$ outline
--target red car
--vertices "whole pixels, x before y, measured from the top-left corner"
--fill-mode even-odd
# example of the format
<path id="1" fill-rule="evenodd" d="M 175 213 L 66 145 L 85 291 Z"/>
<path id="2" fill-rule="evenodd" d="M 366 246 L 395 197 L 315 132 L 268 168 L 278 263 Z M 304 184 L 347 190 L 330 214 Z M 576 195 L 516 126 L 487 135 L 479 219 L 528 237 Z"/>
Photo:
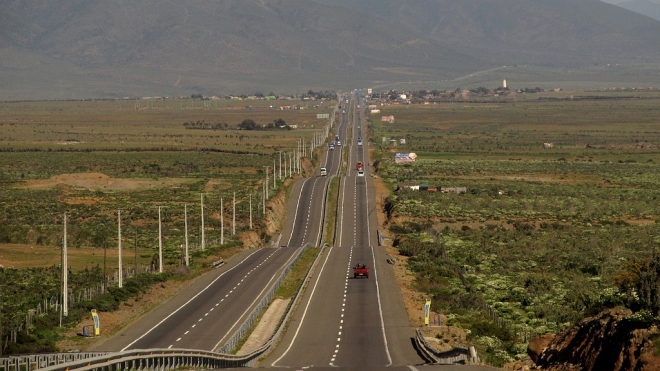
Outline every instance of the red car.
<path id="1" fill-rule="evenodd" d="M 368 278 L 369 276 L 369 270 L 367 266 L 363 264 L 358 263 L 354 268 L 354 278 L 363 277 Z"/>
<path id="2" fill-rule="evenodd" d="M 358 161 L 356 165 L 356 170 L 360 171 L 358 170 L 363 169 L 363 165 L 362 161 Z"/>

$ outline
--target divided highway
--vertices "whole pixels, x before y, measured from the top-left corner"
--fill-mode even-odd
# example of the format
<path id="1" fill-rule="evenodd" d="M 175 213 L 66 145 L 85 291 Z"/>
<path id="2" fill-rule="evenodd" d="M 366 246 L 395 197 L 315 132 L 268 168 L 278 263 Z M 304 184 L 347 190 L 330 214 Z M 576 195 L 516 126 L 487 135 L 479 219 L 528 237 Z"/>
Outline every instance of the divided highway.
<path id="1" fill-rule="evenodd" d="M 376 234 L 377 224 L 374 193 L 368 164 L 367 147 L 357 144 L 357 139 L 364 137 L 365 129 L 362 125 L 363 102 L 353 101 L 352 116 L 354 120 L 350 137 L 340 136 L 348 152 L 348 167 L 344 169 L 341 183 L 336 245 L 326 251 L 286 334 L 277 349 L 260 365 L 268 367 L 329 367 L 371 369 L 419 364 L 424 362 L 410 344 L 413 333 L 391 270 L 386 267 L 386 257 L 383 249 L 379 248 Z M 369 278 L 353 278 L 353 267 L 358 263 L 366 264 L 370 269 Z M 362 161 L 365 169 L 364 176 L 359 176 L 355 166 L 358 161 Z"/>
<path id="2" fill-rule="evenodd" d="M 279 276 L 282 270 L 303 246 L 309 243 L 316 246 L 321 238 L 325 193 L 330 177 L 317 176 L 299 181 L 295 185 L 291 196 L 296 202 L 290 202 L 287 221 L 278 247 L 247 251 L 232 259 L 227 265 L 212 271 L 199 278 L 185 290 L 99 346 L 97 350 L 112 351 L 158 348 L 181 348 L 217 351 L 238 328 Z M 337 174 L 341 162 L 341 151 L 329 151 L 323 163 L 330 174 Z M 337 130 L 345 135 L 348 125 L 348 113 L 342 115 Z"/>
<path id="3" fill-rule="evenodd" d="M 287 219 L 278 247 L 247 251 L 234 258 L 226 265 L 199 278 L 184 291 L 100 346 L 98 350 L 113 351 L 158 348 L 181 348 L 217 351 L 236 330 L 278 277 L 282 270 L 301 248 L 308 243 L 316 246 L 322 241 L 325 194 L 332 175 L 340 175 L 338 218 L 335 245 L 325 249 L 301 299 L 278 346 L 260 363 L 260 367 L 370 370 L 389 369 L 417 370 L 424 362 L 412 345 L 413 332 L 391 268 L 387 263 L 384 248 L 378 246 L 375 195 L 366 145 L 358 145 L 358 138 L 365 138 L 366 128 L 362 125 L 365 102 L 357 95 L 342 103 L 344 109 L 336 131 L 344 145 L 328 151 L 320 166 L 327 168 L 329 176 L 315 176 L 298 181 L 294 186 L 287 212 Z M 353 268 L 357 263 L 366 264 L 370 270 L 368 278 L 353 278 Z M 460 366 L 462 371 L 485 370 L 490 368 L 475 366 Z M 453 370 L 455 366 L 425 366 L 424 369 Z M 360 160 L 364 165 L 364 175 L 358 174 L 355 165 Z M 347 153 L 347 166 L 342 167 L 342 151 Z"/>

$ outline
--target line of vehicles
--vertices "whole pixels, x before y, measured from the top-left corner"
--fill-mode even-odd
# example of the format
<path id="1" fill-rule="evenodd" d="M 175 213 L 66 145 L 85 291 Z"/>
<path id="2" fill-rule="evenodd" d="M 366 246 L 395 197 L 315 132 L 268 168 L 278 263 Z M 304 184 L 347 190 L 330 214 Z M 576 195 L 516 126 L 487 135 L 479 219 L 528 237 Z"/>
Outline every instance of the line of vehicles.
<path id="1" fill-rule="evenodd" d="M 357 176 L 364 176 L 364 165 L 362 161 L 357 161 L 356 166 Z M 321 166 L 320 171 L 320 175 L 323 176 L 327 176 L 327 168 Z M 329 149 L 332 150 L 334 149 L 334 143 L 330 143 L 329 145 Z M 361 139 L 358 139 L 358 145 L 362 145 Z M 338 145 L 340 145 L 340 141 L 337 141 Z M 336 140 L 338 139 L 338 136 L 335 136 Z"/>

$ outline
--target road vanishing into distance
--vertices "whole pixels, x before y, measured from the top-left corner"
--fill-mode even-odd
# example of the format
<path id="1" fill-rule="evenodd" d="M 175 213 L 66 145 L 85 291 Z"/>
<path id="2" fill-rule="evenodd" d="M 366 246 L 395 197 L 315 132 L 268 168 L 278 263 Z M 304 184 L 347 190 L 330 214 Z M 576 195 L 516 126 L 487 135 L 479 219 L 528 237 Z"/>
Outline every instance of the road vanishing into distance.
<path id="1" fill-rule="evenodd" d="M 228 264 L 205 275 L 196 280 L 182 292 L 130 326 L 125 328 L 112 338 L 98 346 L 98 350 L 113 351 L 159 348 L 181 348 L 217 351 L 233 335 L 280 275 L 284 268 L 306 244 L 319 245 L 323 226 L 325 194 L 331 177 L 317 176 L 300 180 L 293 187 L 291 200 L 287 214 L 288 218 L 277 247 L 246 251 L 233 258 Z M 329 175 L 337 175 L 341 161 L 341 150 L 327 152 L 324 162 Z M 344 113 L 338 125 L 338 135 L 346 136 L 349 115 Z"/>
<path id="2" fill-rule="evenodd" d="M 332 176 L 340 176 L 339 197 L 335 245 L 325 249 L 283 336 L 275 350 L 259 363 L 259 367 L 291 369 L 414 370 L 487 370 L 492 368 L 476 366 L 451 366 L 427 365 L 413 347 L 413 331 L 384 248 L 378 246 L 375 195 L 366 145 L 358 145 L 357 138 L 366 138 L 363 123 L 365 104 L 357 94 L 342 102 L 342 111 L 336 132 L 344 146 L 326 152 L 320 166 L 327 168 L 328 176 L 315 176 L 297 181 L 292 190 L 287 212 L 288 217 L 277 247 L 246 251 L 231 259 L 229 263 L 202 276 L 179 294 L 99 346 L 97 350 L 112 351 L 158 348 L 195 349 L 217 351 L 240 326 L 272 285 L 285 267 L 307 243 L 318 247 L 322 240 L 326 193 Z M 358 263 L 366 264 L 370 270 L 368 278 L 353 278 L 353 267 Z M 359 176 L 355 166 L 359 160 L 364 164 L 364 174 Z M 346 165 L 342 164 L 342 152 L 346 152 Z"/>

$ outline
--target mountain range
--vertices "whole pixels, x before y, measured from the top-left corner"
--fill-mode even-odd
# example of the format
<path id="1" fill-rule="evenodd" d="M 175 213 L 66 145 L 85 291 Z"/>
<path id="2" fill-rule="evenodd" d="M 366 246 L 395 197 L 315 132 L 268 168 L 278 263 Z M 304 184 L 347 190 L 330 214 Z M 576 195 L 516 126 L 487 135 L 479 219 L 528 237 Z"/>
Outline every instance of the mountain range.
<path id="1" fill-rule="evenodd" d="M 657 20 L 660 20 L 660 0 L 602 0 L 605 2 L 613 4 L 640 14 L 645 15 Z"/>
<path id="2" fill-rule="evenodd" d="M 0 7 L 0 99 L 69 99 L 155 95 L 223 94 L 274 91 L 279 93 L 302 92 L 311 89 L 346 89 L 356 87 L 379 87 L 384 89 L 399 84 L 445 83 L 512 65 L 527 65 L 545 68 L 579 68 L 609 64 L 655 64 L 660 54 L 660 21 L 597 0 L 362 0 L 358 2 L 345 0 L 138 0 L 61 0 L 57 1 L 5 0 Z"/>

